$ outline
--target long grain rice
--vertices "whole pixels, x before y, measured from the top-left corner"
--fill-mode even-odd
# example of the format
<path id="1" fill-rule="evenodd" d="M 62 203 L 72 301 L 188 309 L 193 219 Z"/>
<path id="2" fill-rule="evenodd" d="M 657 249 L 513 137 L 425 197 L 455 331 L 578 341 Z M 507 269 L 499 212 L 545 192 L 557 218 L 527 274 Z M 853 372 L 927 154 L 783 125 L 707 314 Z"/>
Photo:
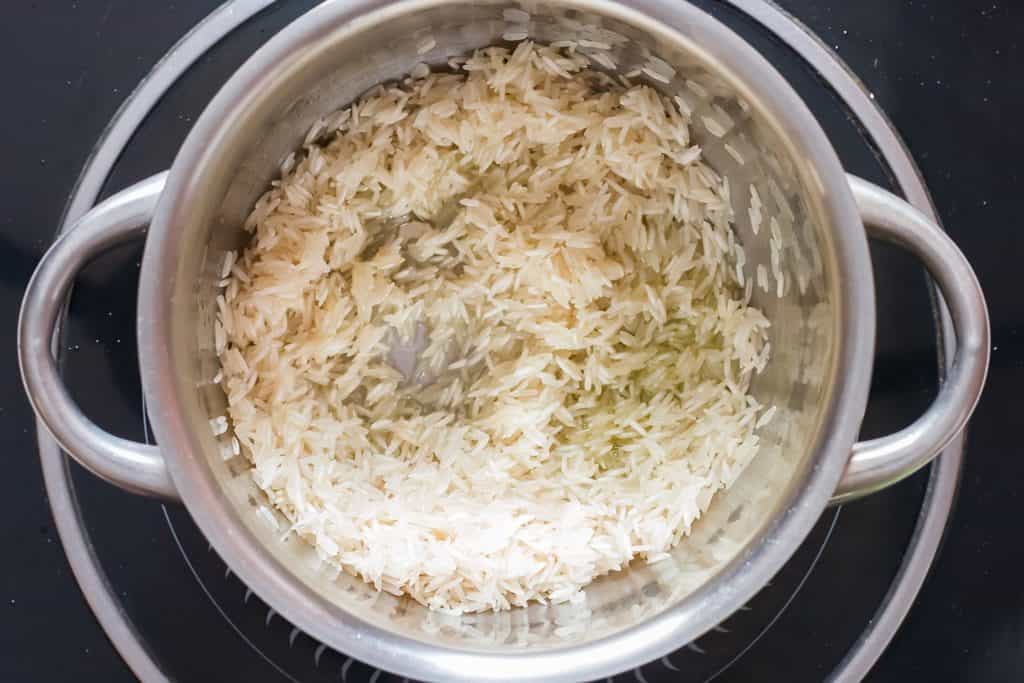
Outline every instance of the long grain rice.
<path id="1" fill-rule="evenodd" d="M 732 484 L 758 450 L 755 425 L 771 418 L 747 392 L 750 378 L 768 362 L 767 319 L 744 299 L 742 249 L 732 234 L 727 186 L 691 146 L 688 115 L 649 87 L 614 88 L 588 69 L 586 56 L 522 43 L 513 51 L 493 47 L 451 62 L 459 74 L 437 73 L 374 89 L 341 116 L 332 136 L 313 136 L 292 167 L 257 203 L 247 224 L 253 240 L 223 264 L 229 280 L 215 327 L 233 436 L 229 450 L 250 459 L 254 479 L 299 535 L 315 545 L 322 558 L 390 593 L 407 594 L 429 607 L 456 612 L 501 609 L 538 601 L 580 600 L 583 585 L 638 558 L 659 559 L 693 526 L 718 491 Z M 519 23 L 530 18 L 508 10 L 505 18 Z M 216 417 L 210 428 L 221 433 L 228 423 Z"/>

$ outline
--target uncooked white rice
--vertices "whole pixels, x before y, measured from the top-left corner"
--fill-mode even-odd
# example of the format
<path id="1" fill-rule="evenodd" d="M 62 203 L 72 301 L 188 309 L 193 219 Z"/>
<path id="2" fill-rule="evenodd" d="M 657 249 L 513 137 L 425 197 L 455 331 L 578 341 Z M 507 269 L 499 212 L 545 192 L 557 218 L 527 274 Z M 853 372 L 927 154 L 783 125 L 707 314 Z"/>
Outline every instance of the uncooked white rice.
<path id="1" fill-rule="evenodd" d="M 763 205 L 758 191 L 755 185 L 751 183 L 750 187 L 750 203 L 748 211 L 752 231 L 755 236 L 758 235 L 762 221 L 762 214 L 761 209 Z"/>
<path id="2" fill-rule="evenodd" d="M 660 72 L 647 66 L 643 66 L 642 72 L 651 79 L 663 83 L 670 83 L 671 79 Z"/>
<path id="3" fill-rule="evenodd" d="M 691 79 L 685 79 L 685 86 L 702 99 L 706 99 L 709 94 L 706 88 L 698 82 Z"/>
<path id="4" fill-rule="evenodd" d="M 411 69 L 410 76 L 413 78 L 425 78 L 430 72 L 429 66 L 424 63 L 418 63 Z"/>
<path id="5" fill-rule="evenodd" d="M 758 450 L 754 426 L 771 418 L 747 392 L 750 377 L 768 362 L 767 320 L 743 298 L 741 248 L 732 235 L 727 185 L 689 144 L 688 117 L 650 87 L 613 88 L 587 69 L 587 57 L 523 43 L 512 52 L 494 47 L 474 53 L 458 74 L 436 74 L 376 88 L 351 107 L 331 137 L 307 145 L 291 170 L 258 201 L 247 223 L 253 239 L 232 264 L 215 330 L 234 437 L 230 448 L 252 460 L 252 476 L 297 534 L 315 544 L 321 557 L 393 594 L 407 594 L 431 608 L 461 612 L 579 599 L 582 585 L 637 558 L 658 559 L 688 531 L 719 490 L 732 484 Z M 418 356 L 403 360 L 393 347 L 414 348 Z"/>
<path id="6" fill-rule="evenodd" d="M 662 60 L 656 57 L 650 56 L 642 69 L 645 74 L 654 80 L 667 84 L 671 82 L 676 73 L 675 69 Z"/>
<path id="7" fill-rule="evenodd" d="M 426 36 L 419 41 L 417 45 L 417 53 L 421 55 L 426 53 L 433 49 L 436 45 L 436 39 L 432 36 Z"/>
<path id="8" fill-rule="evenodd" d="M 211 429 L 214 435 L 218 436 L 227 432 L 229 427 L 227 419 L 224 415 L 214 418 L 209 421 Z"/>
<path id="9" fill-rule="evenodd" d="M 528 37 L 528 30 L 524 28 L 515 27 L 507 30 L 502 37 L 503 40 L 511 42 L 518 42 L 524 40 Z"/>
<path id="10" fill-rule="evenodd" d="M 677 105 L 682 115 L 688 118 L 692 114 L 694 107 L 688 102 L 686 98 L 681 95 L 676 95 L 673 99 Z"/>
<path id="11" fill-rule="evenodd" d="M 516 8 L 508 8 L 503 11 L 503 17 L 506 21 L 516 23 L 526 23 L 530 21 L 531 15 L 527 11 Z"/>
<path id="12" fill-rule="evenodd" d="M 719 104 L 713 104 L 712 107 L 715 113 L 715 120 L 726 130 L 731 129 L 735 124 L 734 120 Z"/>
<path id="13" fill-rule="evenodd" d="M 718 120 L 712 116 L 702 116 L 702 122 L 709 133 L 717 138 L 722 138 L 729 130 Z"/>
<path id="14" fill-rule="evenodd" d="M 741 153 L 733 146 L 728 143 L 725 143 L 724 146 L 726 152 L 740 165 L 744 165 L 745 161 Z"/>
<path id="15" fill-rule="evenodd" d="M 596 50 L 586 53 L 588 57 L 594 60 L 599 65 L 610 71 L 614 71 L 617 66 L 611 54 L 597 48 Z"/>

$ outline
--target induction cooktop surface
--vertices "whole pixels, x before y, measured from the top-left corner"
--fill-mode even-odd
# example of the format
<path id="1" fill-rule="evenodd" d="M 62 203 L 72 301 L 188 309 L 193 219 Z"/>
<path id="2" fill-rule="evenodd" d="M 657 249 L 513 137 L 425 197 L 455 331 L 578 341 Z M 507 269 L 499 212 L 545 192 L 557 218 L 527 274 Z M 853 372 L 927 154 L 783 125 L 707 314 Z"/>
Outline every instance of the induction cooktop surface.
<path id="1" fill-rule="evenodd" d="M 131 680 L 135 674 L 181 681 L 369 681 L 402 679 L 327 648 L 289 624 L 229 571 L 182 508 L 125 494 L 64 460 L 46 476 L 58 525 L 51 521 L 41 497 L 33 426 L 23 405 L 1 417 L 11 421 L 8 449 L 29 484 L 12 494 L 32 522 L 6 521 L 5 539 L 28 554 L 7 578 L 11 594 L 0 673 L 7 680 Z M 1021 590 L 1014 585 L 1000 605 L 989 605 L 982 579 L 962 572 L 986 570 L 994 587 L 1007 575 L 994 569 L 992 546 L 975 546 L 969 530 L 994 540 L 973 497 L 948 519 L 961 453 L 863 501 L 826 510 L 805 543 L 766 588 L 718 627 L 666 657 L 614 677 L 618 681 L 813 681 L 849 675 L 851 658 L 868 648 L 874 676 L 886 680 L 913 675 L 932 680 L 961 680 L 967 670 L 994 682 L 1021 665 Z M 73 185 L 106 120 L 152 68 L 157 58 L 218 5 L 193 0 L 146 13 L 127 2 L 108 2 L 106 8 L 41 2 L 54 17 L 25 12 L 26 32 L 76 38 L 53 49 L 52 63 L 26 63 L 25 69 L 49 80 L 71 72 L 76 53 L 83 69 L 53 94 L 48 80 L 28 108 L 49 136 L 11 146 L 33 164 L 18 202 L 32 223 L 4 221 L 5 306 L 16 309 L 18 289 L 59 224 L 60 208 L 84 193 Z M 799 23 L 773 24 L 755 3 L 707 1 L 701 4 L 751 41 L 789 78 L 825 127 L 847 169 L 896 191 L 908 190 L 900 175 L 919 162 L 947 228 L 980 269 L 992 259 L 993 245 L 975 247 L 991 226 L 972 214 L 999 202 L 995 186 L 973 177 L 968 192 L 929 164 L 936 154 L 944 158 L 974 111 L 938 110 L 951 123 L 943 139 L 938 121 L 911 127 L 910 153 L 880 149 L 878 129 L 887 122 L 859 113 L 842 94 L 857 86 L 834 57 L 814 57 Z M 62 367 L 72 392 L 102 426 L 125 437 L 148 440 L 134 347 L 135 301 L 142 244 L 132 244 L 103 255 L 85 271 L 74 293 L 60 344 Z M 897 248 L 872 243 L 879 316 L 876 364 L 863 438 L 888 433 L 912 421 L 934 397 L 945 342 L 935 315 L 931 290 L 920 264 Z M 252 18 L 223 23 L 221 40 L 173 78 L 150 113 L 119 149 L 102 191 L 106 195 L 169 165 L 190 124 L 223 81 L 258 45 L 316 2 L 293 0 L 256 11 L 258 3 L 237 2 L 234 10 Z M 824 37 L 865 81 L 861 99 L 877 101 L 900 121 L 913 99 L 933 96 L 933 86 L 914 83 L 900 54 L 928 71 L 928 82 L 959 78 L 938 55 L 922 62 L 923 37 L 896 37 L 876 20 L 913 22 L 912 3 L 869 2 L 877 12 L 795 0 L 784 7 Z M 921 525 L 929 514 L 952 535 L 904 628 L 883 656 L 884 643 L 864 641 L 905 578 L 903 570 L 918 548 Z M 88 612 L 64 560 L 54 526 L 74 534 L 114 608 L 102 623 L 115 648 Z M 989 640 L 950 620 L 979 624 L 983 608 L 1003 617 Z M 978 484 L 979 470 L 969 466 L 964 488 L 973 495 L 994 497 L 1003 487 Z M 69 101 L 83 117 L 77 120 L 46 104 Z M 950 552 L 976 552 L 979 567 L 962 558 L 945 561 Z M 949 17 L 931 17 L 936 32 L 948 31 Z M 982 403 L 982 424 L 999 424 Z M 980 439 L 989 449 L 1001 447 L 987 432 Z M 967 447 L 967 462 L 976 456 L 977 437 Z M 946 502 L 935 505 L 935 490 L 943 489 Z M 1007 250 L 1019 247 L 1019 237 L 1005 241 Z M 1015 344 L 1015 326 L 1002 331 Z"/>

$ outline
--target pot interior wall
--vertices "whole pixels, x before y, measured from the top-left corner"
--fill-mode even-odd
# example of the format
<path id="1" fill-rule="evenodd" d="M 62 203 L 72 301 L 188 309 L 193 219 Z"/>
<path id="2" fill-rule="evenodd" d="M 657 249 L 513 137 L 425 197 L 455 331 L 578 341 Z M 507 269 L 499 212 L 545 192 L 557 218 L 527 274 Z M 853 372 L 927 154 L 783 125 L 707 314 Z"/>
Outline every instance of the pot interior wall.
<path id="1" fill-rule="evenodd" d="M 272 67 L 263 89 L 252 94 L 245 109 L 225 122 L 217 150 L 194 178 L 204 189 L 205 202 L 192 208 L 188 223 L 173 226 L 194 249 L 182 249 L 175 282 L 172 345 L 177 367 L 188 369 L 178 380 L 210 470 L 256 540 L 318 593 L 369 623 L 422 640 L 465 648 L 557 647 L 602 637 L 648 618 L 681 601 L 755 546 L 773 519 L 788 506 L 813 464 L 835 371 L 837 336 L 833 247 L 822 207 L 824 189 L 757 104 L 697 48 L 630 17 L 611 18 L 549 4 L 473 3 L 426 7 L 410 14 L 325 29 L 304 53 Z M 729 179 L 737 234 L 746 252 L 745 278 L 755 282 L 759 264 L 772 274 L 772 232 L 780 244 L 783 296 L 777 297 L 775 278 L 769 278 L 769 293 L 754 287 L 753 300 L 771 319 L 772 358 L 768 370 L 756 379 L 753 391 L 763 403 L 777 406 L 776 418 L 760 432 L 763 449 L 732 489 L 721 494 L 669 559 L 651 566 L 639 565 L 603 578 L 588 588 L 585 602 L 458 617 L 431 612 L 412 602 L 381 594 L 360 580 L 325 567 L 305 541 L 282 537 L 287 526 L 252 482 L 245 457 L 232 457 L 229 440 L 212 435 L 207 420 L 226 413 L 224 395 L 211 381 L 219 369 L 213 342 L 214 299 L 224 252 L 246 243 L 242 225 L 255 200 L 279 174 L 279 165 L 299 144 L 317 119 L 348 104 L 375 84 L 406 75 L 418 61 L 442 66 L 448 57 L 502 42 L 508 31 L 525 31 L 535 41 L 584 40 L 603 44 L 623 74 L 661 59 L 676 71 L 668 84 L 642 75 L 636 79 L 683 99 L 692 110 L 693 134 L 709 163 Z M 749 215 L 753 187 L 762 200 L 763 227 L 754 234 Z M 432 38 L 436 45 L 423 55 L 416 50 Z"/>

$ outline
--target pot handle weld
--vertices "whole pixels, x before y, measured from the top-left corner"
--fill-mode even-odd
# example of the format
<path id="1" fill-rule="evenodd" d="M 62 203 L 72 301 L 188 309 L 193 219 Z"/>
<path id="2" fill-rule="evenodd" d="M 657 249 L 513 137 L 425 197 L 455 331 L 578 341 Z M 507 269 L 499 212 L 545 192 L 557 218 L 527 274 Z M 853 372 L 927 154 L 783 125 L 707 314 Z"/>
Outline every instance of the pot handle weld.
<path id="1" fill-rule="evenodd" d="M 53 349 L 56 325 L 65 305 L 72 283 L 83 266 L 100 253 L 146 232 L 166 179 L 166 172 L 142 181 L 116 194 L 89 211 L 55 242 L 42 258 L 28 284 L 21 308 L 18 327 L 18 354 L 24 386 L 37 417 L 65 451 L 93 473 L 129 491 L 170 499 L 178 497 L 166 465 L 157 447 L 128 440 L 108 433 L 92 422 L 72 399 L 60 376 Z"/>
<path id="2" fill-rule="evenodd" d="M 908 250 L 921 260 L 938 287 L 951 315 L 956 335 L 956 346 L 951 367 L 934 401 L 925 413 L 910 425 L 890 435 L 857 443 L 831 502 L 840 503 L 857 498 L 901 480 L 932 460 L 964 428 L 980 397 L 988 369 L 990 334 L 987 307 L 978 279 L 964 255 L 944 231 L 922 213 L 903 200 L 881 188 L 851 174 L 848 179 L 863 221 L 871 237 L 889 242 Z"/>

